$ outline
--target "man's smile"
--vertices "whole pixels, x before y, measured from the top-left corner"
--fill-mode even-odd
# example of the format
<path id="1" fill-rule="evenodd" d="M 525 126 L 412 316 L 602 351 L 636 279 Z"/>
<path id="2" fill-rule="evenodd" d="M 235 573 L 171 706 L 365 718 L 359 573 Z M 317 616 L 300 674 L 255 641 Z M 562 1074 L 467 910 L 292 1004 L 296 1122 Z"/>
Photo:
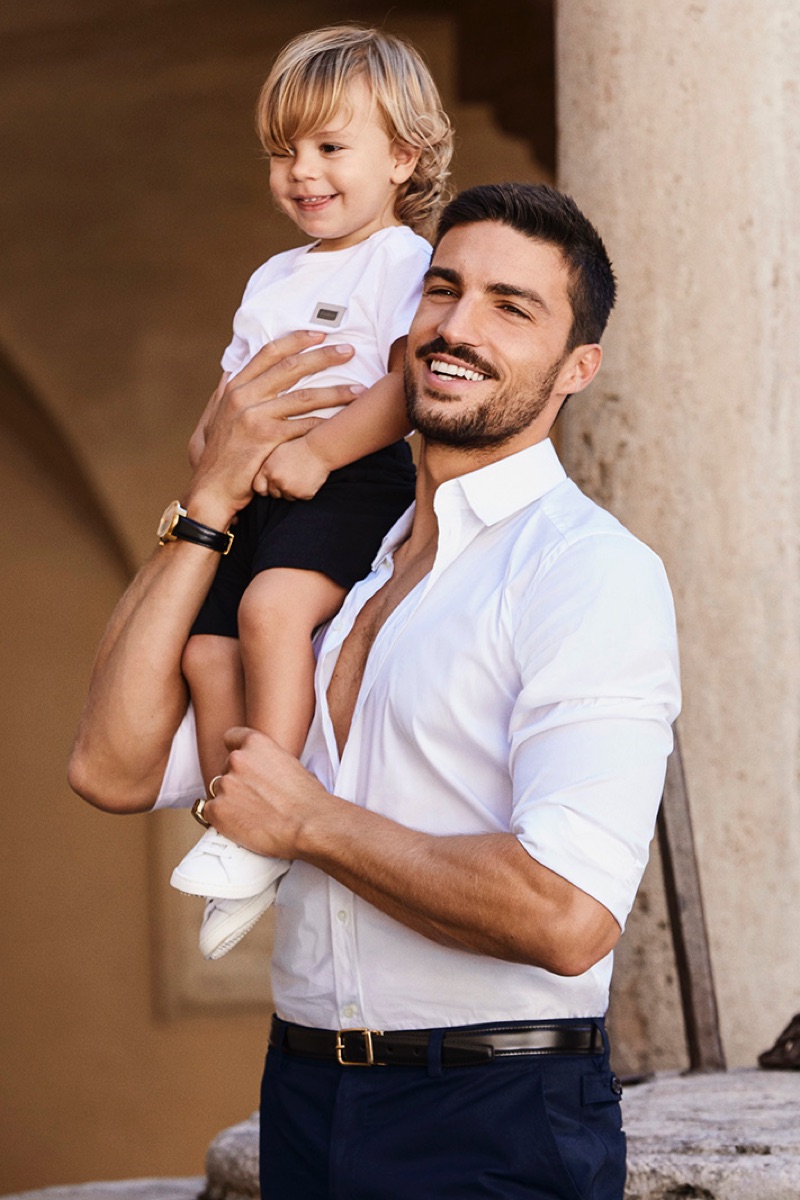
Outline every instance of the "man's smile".
<path id="1" fill-rule="evenodd" d="M 416 357 L 425 363 L 429 372 L 437 381 L 446 383 L 456 380 L 461 380 L 472 383 L 478 383 L 498 378 L 497 372 L 470 347 L 466 345 L 448 346 L 442 337 L 437 337 L 420 346 L 415 353 Z"/>
<path id="2" fill-rule="evenodd" d="M 447 377 L 456 377 L 463 378 L 469 381 L 482 381 L 486 379 L 485 375 L 464 366 L 449 362 L 445 362 L 438 359 L 434 359 L 428 363 L 429 370 L 435 375 Z"/>

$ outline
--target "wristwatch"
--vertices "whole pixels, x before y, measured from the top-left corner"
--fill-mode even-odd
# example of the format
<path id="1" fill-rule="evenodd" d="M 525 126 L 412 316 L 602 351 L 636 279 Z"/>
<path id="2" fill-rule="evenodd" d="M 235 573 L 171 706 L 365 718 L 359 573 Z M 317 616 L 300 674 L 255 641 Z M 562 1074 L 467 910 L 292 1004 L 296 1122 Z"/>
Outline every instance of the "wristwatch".
<path id="1" fill-rule="evenodd" d="M 225 555 L 229 553 L 234 537 L 233 533 L 228 530 L 223 532 L 211 528 L 189 518 L 185 509 L 181 506 L 179 501 L 173 501 L 165 509 L 158 526 L 157 533 L 160 545 L 177 540 L 185 540 L 205 547 Z"/>

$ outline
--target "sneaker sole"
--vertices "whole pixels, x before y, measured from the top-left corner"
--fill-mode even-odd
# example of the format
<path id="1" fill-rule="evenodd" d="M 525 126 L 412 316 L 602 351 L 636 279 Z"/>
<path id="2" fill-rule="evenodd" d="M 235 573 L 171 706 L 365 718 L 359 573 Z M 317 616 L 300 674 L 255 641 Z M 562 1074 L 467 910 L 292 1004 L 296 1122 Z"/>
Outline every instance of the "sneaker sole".
<path id="1" fill-rule="evenodd" d="M 272 888 L 265 892 L 253 897 L 234 914 L 226 914 L 214 922 L 215 930 L 209 931 L 206 927 L 201 928 L 199 943 L 201 952 L 206 960 L 213 961 L 222 958 L 246 936 L 273 903 L 276 889 Z"/>

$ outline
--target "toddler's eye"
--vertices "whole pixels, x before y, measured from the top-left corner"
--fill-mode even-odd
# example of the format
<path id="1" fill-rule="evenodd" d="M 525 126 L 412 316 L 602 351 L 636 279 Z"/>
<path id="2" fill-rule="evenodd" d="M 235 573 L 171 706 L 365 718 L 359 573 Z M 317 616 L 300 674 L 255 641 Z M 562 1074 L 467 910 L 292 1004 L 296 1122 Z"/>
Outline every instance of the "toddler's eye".
<path id="1" fill-rule="evenodd" d="M 330 143 L 326 143 L 321 146 L 322 152 L 327 154 L 336 152 L 344 148 L 339 145 Z"/>

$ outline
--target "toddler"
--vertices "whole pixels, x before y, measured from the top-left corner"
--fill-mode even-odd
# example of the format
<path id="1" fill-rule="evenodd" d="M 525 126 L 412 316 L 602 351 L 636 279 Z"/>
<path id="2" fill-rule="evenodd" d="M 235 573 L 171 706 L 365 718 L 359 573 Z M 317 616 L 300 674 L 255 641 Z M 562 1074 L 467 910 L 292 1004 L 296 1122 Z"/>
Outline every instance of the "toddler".
<path id="1" fill-rule="evenodd" d="M 350 384 L 361 393 L 347 408 L 318 411 L 325 420 L 303 437 L 284 443 L 269 456 L 253 484 L 258 493 L 238 517 L 230 552 L 224 556 L 184 652 L 183 667 L 195 708 L 200 762 L 208 787 L 225 766 L 224 731 L 242 723 L 266 732 L 295 756 L 300 756 L 314 708 L 312 633 L 336 613 L 348 589 L 367 573 L 384 535 L 413 499 L 414 471 L 405 437 L 408 431 L 402 384 L 403 347 L 431 253 L 424 236 L 441 207 L 453 136 L 429 71 L 412 47 L 381 31 L 342 25 L 295 38 L 279 55 L 262 90 L 257 111 L 259 133 L 270 160 L 270 189 L 277 204 L 313 242 L 270 259 L 251 276 L 233 323 L 233 339 L 222 357 L 223 377 L 189 445 L 195 463 L 204 446 L 204 431 L 226 384 L 267 342 L 296 329 L 329 331 L 332 340 L 354 346 L 352 360 L 314 376 L 314 384 Z M 206 958 L 220 958 L 246 934 L 272 902 L 287 862 L 259 856 L 229 841 L 211 828 L 173 872 L 171 883 L 181 891 L 208 898 L 199 937 Z"/>

